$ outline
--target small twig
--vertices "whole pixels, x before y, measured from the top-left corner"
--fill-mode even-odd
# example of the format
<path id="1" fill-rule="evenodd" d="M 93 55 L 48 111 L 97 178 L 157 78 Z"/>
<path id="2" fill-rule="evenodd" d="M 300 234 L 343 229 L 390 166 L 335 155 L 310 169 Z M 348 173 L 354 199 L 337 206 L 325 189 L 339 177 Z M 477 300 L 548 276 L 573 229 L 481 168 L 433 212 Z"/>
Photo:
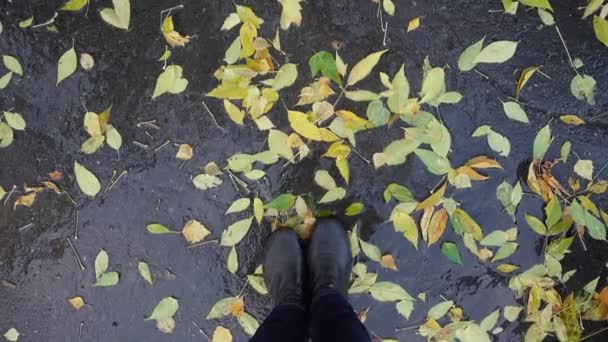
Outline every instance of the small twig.
<path id="1" fill-rule="evenodd" d="M 595 336 L 608 330 L 608 327 L 604 327 L 606 328 L 603 328 L 586 336 L 585 336 L 578 340 L 578 342 L 585 340 L 591 337 Z"/>
<path id="2" fill-rule="evenodd" d="M 151 138 L 154 139 L 154 136 L 147 131 L 144 132 L 144 133 Z"/>
<path id="3" fill-rule="evenodd" d="M 156 120 L 151 120 L 149 121 L 145 121 L 141 122 L 136 125 L 139 129 L 140 128 L 143 126 L 147 126 L 153 128 L 157 130 L 160 130 L 160 127 L 155 124 L 156 122 Z"/>
<path id="4" fill-rule="evenodd" d="M 552 80 L 552 78 L 541 70 L 540 67 L 540 65 L 536 70 L 539 74 L 545 77 L 550 80 Z"/>
<path id="5" fill-rule="evenodd" d="M 243 181 L 239 178 L 231 171 L 227 169 L 226 168 L 227 173 L 228 173 L 238 181 L 239 185 L 240 185 L 244 188 L 249 192 L 249 190 L 246 182 Z"/>
<path id="6" fill-rule="evenodd" d="M 583 239 L 577 231 L 576 235 L 578 236 L 581 243 L 584 251 L 586 252 L 588 250 L 586 245 Z"/>
<path id="7" fill-rule="evenodd" d="M 490 77 L 481 72 L 475 68 L 473 70 L 478 74 L 483 77 L 487 80 L 490 80 Z"/>
<path id="8" fill-rule="evenodd" d="M 571 66 L 578 76 L 579 73 L 577 69 L 574 65 L 572 58 L 564 40 L 560 30 L 559 29 L 559 28 L 556 24 L 555 26 L 556 30 L 561 41 L 564 47 Z"/>
<path id="9" fill-rule="evenodd" d="M 161 199 L 159 198 L 157 203 L 156 210 L 159 210 L 161 201 Z"/>
<path id="10" fill-rule="evenodd" d="M 58 14 L 59 13 L 55 12 L 53 17 L 47 21 L 43 23 L 32 26 L 31 29 L 49 25 L 53 23 L 55 19 L 58 15 Z"/>
<path id="11" fill-rule="evenodd" d="M 224 132 L 225 131 L 218 123 L 215 118 L 215 117 L 208 107 L 204 101 L 202 101 L 202 104 L 211 117 L 214 123 L 220 130 Z"/>
<path id="12" fill-rule="evenodd" d="M 163 144 L 154 149 L 154 153 L 158 152 L 160 150 L 170 143 L 170 140 L 166 140 Z"/>
<path id="13" fill-rule="evenodd" d="M 7 194 L 5 199 L 3 203 L 3 206 L 7 206 L 6 205 L 10 197 L 16 188 L 16 185 L 13 185 L 13 187 L 9 193 Z"/>
<path id="14" fill-rule="evenodd" d="M 360 154 L 356 148 L 349 143 L 351 150 L 361 159 L 366 163 L 369 164 L 371 164 L 370 160 L 367 159 Z"/>
<path id="15" fill-rule="evenodd" d="M 18 229 L 19 233 L 20 232 L 33 226 L 34 224 L 32 223 L 30 223 Z"/>
<path id="16" fill-rule="evenodd" d="M 81 321 L 80 323 L 79 330 L 79 339 L 82 338 L 82 329 L 85 323 L 83 322 L 85 321 Z"/>
<path id="17" fill-rule="evenodd" d="M 79 265 L 81 269 L 81 270 L 85 270 L 85 267 L 82 262 L 77 252 L 72 244 L 72 243 L 69 237 L 68 236 L 67 240 L 70 246 L 73 251 L 74 255 L 75 255 Z"/>
<path id="18" fill-rule="evenodd" d="M 108 191 L 112 189 L 117 183 L 124 175 L 128 174 L 128 171 L 126 170 L 124 170 L 116 179 L 110 186 L 108 190 Z"/>
<path id="19" fill-rule="evenodd" d="M 210 240 L 202 242 L 196 244 L 190 245 L 187 247 L 188 249 L 197 247 L 206 245 L 210 243 L 217 243 L 220 241 L 217 239 L 212 239 L 214 240 Z M 179 231 L 178 233 L 180 233 Z"/>
<path id="20" fill-rule="evenodd" d="M 163 18 L 162 18 L 164 13 L 167 12 L 169 12 L 167 15 L 170 15 L 171 10 L 172 11 L 178 9 L 182 9 L 185 7 L 182 4 L 160 11 L 160 27 L 162 27 Z"/>
<path id="21" fill-rule="evenodd" d="M 113 173 L 111 178 L 108 183 L 108 185 L 107 185 L 105 190 L 103 191 L 106 192 L 107 192 L 114 179 L 114 178 L 117 173 L 117 171 L 115 170 L 113 170 Z"/>
<path id="22" fill-rule="evenodd" d="M 608 111 L 606 111 L 590 118 L 588 121 L 593 121 L 598 118 L 608 115 Z"/>
<path id="23" fill-rule="evenodd" d="M 78 240 L 78 236 L 79 222 L 79 210 L 77 210 L 76 215 L 75 232 L 74 239 L 77 240 Z"/>
<path id="24" fill-rule="evenodd" d="M 212 341 L 211 339 L 202 329 L 195 321 L 192 321 L 193 325 L 195 325 L 198 329 L 200 333 L 204 335 L 207 339 L 208 341 Z"/>
<path id="25" fill-rule="evenodd" d="M 249 282 L 249 277 L 248 277 L 243 287 L 237 296 L 237 297 L 241 297 L 241 296 L 245 290 Z"/>
<path id="26" fill-rule="evenodd" d="M 231 174 L 228 175 L 230 180 L 234 187 L 237 193 L 241 191 L 240 190 L 238 187 Z"/>
<path id="27" fill-rule="evenodd" d="M 133 141 L 134 144 L 144 149 L 148 149 L 149 146 L 145 144 L 141 143 L 137 141 Z"/>
<path id="28" fill-rule="evenodd" d="M 593 178 L 591 182 L 592 183 L 596 182 L 595 181 L 600 175 L 608 165 L 608 162 L 606 162 L 600 169 L 600 170 L 596 172 L 596 174 Z"/>
<path id="29" fill-rule="evenodd" d="M 333 107 L 335 108 L 337 104 L 342 97 L 346 90 L 346 89 L 341 87 L 341 91 L 335 101 L 334 100 Z"/>

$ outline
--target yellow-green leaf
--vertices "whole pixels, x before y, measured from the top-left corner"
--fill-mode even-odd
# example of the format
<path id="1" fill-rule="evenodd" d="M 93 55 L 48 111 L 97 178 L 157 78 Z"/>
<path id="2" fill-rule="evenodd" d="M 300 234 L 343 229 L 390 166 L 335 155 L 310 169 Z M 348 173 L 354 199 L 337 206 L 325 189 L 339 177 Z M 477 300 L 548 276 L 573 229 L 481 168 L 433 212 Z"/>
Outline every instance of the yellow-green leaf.
<path id="1" fill-rule="evenodd" d="M 171 297 L 166 297 L 160 301 L 153 310 L 149 317 L 145 320 L 164 320 L 173 317 L 179 308 L 179 302 L 175 298 Z"/>
<path id="2" fill-rule="evenodd" d="M 381 57 L 387 50 L 383 50 L 371 54 L 366 57 L 360 61 L 352 68 L 347 81 L 347 86 L 351 86 L 355 84 L 363 79 L 368 76 L 371 71 L 378 62 Z"/>
<path id="3" fill-rule="evenodd" d="M 100 11 L 101 18 L 109 24 L 113 26 L 121 29 L 128 30 L 130 21 L 130 4 L 129 0 L 112 0 L 114 8 L 105 8 Z"/>
<path id="4" fill-rule="evenodd" d="M 577 126 L 585 124 L 585 121 L 578 116 L 576 115 L 571 114 L 567 115 L 562 115 L 560 116 L 560 120 L 565 123 L 570 125 L 574 125 Z"/>
<path id="5" fill-rule="evenodd" d="M 60 58 L 58 62 L 57 73 L 57 85 L 66 78 L 73 74 L 77 67 L 77 57 L 73 47 L 65 52 Z"/>
<path id="6" fill-rule="evenodd" d="M 82 192 L 89 196 L 94 197 L 101 190 L 101 186 L 99 181 L 95 175 L 90 171 L 76 161 L 74 161 L 74 170 L 77 182 Z"/>
<path id="7" fill-rule="evenodd" d="M 153 99 L 165 93 L 177 94 L 183 92 L 186 88 L 188 84 L 188 80 L 182 78 L 183 70 L 181 66 L 177 65 L 170 65 L 160 74 L 157 80 L 153 95 L 152 96 Z"/>
<path id="8" fill-rule="evenodd" d="M 61 10 L 68 11 L 78 11 L 82 9 L 88 2 L 88 0 L 69 0 L 69 1 L 65 3 Z"/>
<path id="9" fill-rule="evenodd" d="M 23 74 L 22 66 L 21 65 L 17 58 L 14 57 L 9 55 L 3 55 L 3 62 L 6 68 L 14 73 L 19 75 L 22 76 Z"/>
<path id="10" fill-rule="evenodd" d="M 302 18 L 300 0 L 277 0 L 282 6 L 282 10 L 280 20 L 280 25 L 283 30 L 288 30 L 291 25 L 293 24 L 297 26 L 301 25 Z"/>

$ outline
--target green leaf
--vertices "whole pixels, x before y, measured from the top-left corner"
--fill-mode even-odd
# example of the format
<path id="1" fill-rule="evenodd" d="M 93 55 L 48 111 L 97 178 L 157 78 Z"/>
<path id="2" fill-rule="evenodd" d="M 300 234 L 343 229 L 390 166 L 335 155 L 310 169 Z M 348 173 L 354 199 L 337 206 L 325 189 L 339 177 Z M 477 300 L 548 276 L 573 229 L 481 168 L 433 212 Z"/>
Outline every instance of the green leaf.
<path id="1" fill-rule="evenodd" d="M 270 165 L 275 163 L 279 161 L 279 156 L 275 153 L 271 151 L 263 151 L 252 156 L 254 160 L 259 162 L 265 165 Z M 249 170 L 244 170 L 247 171 Z"/>
<path id="2" fill-rule="evenodd" d="M 191 180 L 196 188 L 202 190 L 208 190 L 208 189 L 216 187 L 222 184 L 223 181 L 219 178 L 220 177 L 204 174 L 200 174 L 196 176 Z"/>
<path id="3" fill-rule="evenodd" d="M 571 89 L 571 93 L 579 100 L 583 101 L 587 101 L 591 105 L 595 105 L 595 97 L 596 83 L 595 79 L 591 76 L 583 74 L 584 75 L 577 74 L 572 80 L 570 85 Z"/>
<path id="4" fill-rule="evenodd" d="M 314 77 L 320 72 L 324 76 L 329 78 L 341 86 L 342 85 L 342 81 L 337 69 L 336 61 L 331 53 L 324 51 L 320 51 L 315 54 L 309 59 L 309 64 L 312 77 Z"/>
<path id="5" fill-rule="evenodd" d="M 355 203 L 351 203 L 345 210 L 345 215 L 348 216 L 355 216 L 360 214 L 365 207 L 363 203 L 357 202 Z"/>
<path id="6" fill-rule="evenodd" d="M 153 310 L 149 317 L 145 320 L 164 320 L 173 317 L 179 308 L 179 302 L 175 298 L 171 297 L 166 297 L 159 302 Z"/>
<path id="7" fill-rule="evenodd" d="M 151 223 L 153 224 L 148 224 L 146 227 L 147 231 L 152 234 L 161 234 L 174 233 L 178 233 L 178 232 L 171 230 L 165 226 L 161 224 L 157 223 Z"/>
<path id="8" fill-rule="evenodd" d="M 420 94 L 421 99 L 419 103 L 427 103 L 432 101 L 437 98 L 445 92 L 445 73 L 443 68 L 435 67 L 428 72 L 423 82 L 422 87 Z"/>
<path id="9" fill-rule="evenodd" d="M 18 25 L 20 28 L 24 29 L 30 27 L 32 25 L 34 17 L 32 16 L 33 17 L 29 17 L 29 18 L 19 22 Z"/>
<path id="10" fill-rule="evenodd" d="M 17 130 L 25 130 L 26 126 L 26 123 L 21 114 L 17 113 L 8 112 L 4 111 L 4 117 L 6 121 L 6 123 L 14 129 Z"/>
<path id="11" fill-rule="evenodd" d="M 347 86 L 351 86 L 355 84 L 363 79 L 368 76 L 371 71 L 379 61 L 381 57 L 387 50 L 383 50 L 370 54 L 357 63 L 351 70 L 347 82 Z"/>
<path id="12" fill-rule="evenodd" d="M 401 68 L 395 75 L 392 81 L 391 85 L 393 93 L 389 96 L 388 101 L 388 107 L 392 112 L 400 114 L 404 114 L 411 110 L 407 107 L 409 107 L 411 102 L 409 98 L 410 88 L 409 83 L 405 75 L 404 70 L 404 65 L 402 64 Z M 369 106 L 368 109 L 369 112 Z"/>
<path id="13" fill-rule="evenodd" d="M 432 307 L 431 308 L 427 314 L 427 318 L 437 320 L 443 317 L 451 308 L 454 304 L 455 303 L 452 300 L 448 301 L 444 301 L 437 304 Z"/>
<path id="14" fill-rule="evenodd" d="M 315 183 L 324 189 L 329 191 L 337 188 L 337 186 L 334 179 L 329 174 L 326 170 L 317 170 L 315 173 L 315 178 L 314 176 Z"/>
<path id="15" fill-rule="evenodd" d="M 585 213 L 586 219 L 586 226 L 588 230 L 589 234 L 593 239 L 605 241 L 607 233 L 606 232 L 606 228 L 603 223 L 594 216 L 588 212 Z"/>
<path id="16" fill-rule="evenodd" d="M 101 18 L 109 24 L 113 26 L 121 29 L 128 30 L 130 21 L 130 5 L 129 0 L 113 0 L 113 4 L 114 8 L 105 8 L 100 11 Z"/>
<path id="17" fill-rule="evenodd" d="M 464 342 L 489 342 L 491 341 L 486 331 L 484 331 L 478 324 L 472 323 L 467 325 L 464 329 L 460 329 L 456 331 L 455 336 L 459 341 Z"/>
<path id="18" fill-rule="evenodd" d="M 239 35 L 233 42 L 232 42 L 228 48 L 225 53 L 224 61 L 229 65 L 231 65 L 237 62 L 240 58 L 240 52 L 242 48 L 241 39 Z"/>
<path id="19" fill-rule="evenodd" d="M 238 221 L 234 223 L 228 227 L 222 232 L 221 241 L 220 245 L 230 247 L 235 245 L 241 241 L 245 236 L 248 232 L 250 228 L 252 223 L 253 217 L 251 217 L 246 219 Z"/>
<path id="20" fill-rule="evenodd" d="M 513 15 L 515 15 L 517 11 L 519 3 L 518 1 L 510 0 L 502 0 L 502 2 L 505 13 Z"/>
<path id="21" fill-rule="evenodd" d="M 71 75 L 76 71 L 77 65 L 77 56 L 73 47 L 66 51 L 60 58 L 58 62 L 57 71 L 57 79 L 56 86 L 62 81 Z"/>
<path id="22" fill-rule="evenodd" d="M 215 303 L 206 317 L 207 320 L 212 319 L 217 319 L 226 316 L 230 314 L 230 305 L 236 300 L 238 300 L 238 297 L 228 297 L 223 299 L 222 299 Z"/>
<path id="23" fill-rule="evenodd" d="M 225 214 L 235 213 L 240 212 L 248 208 L 251 202 L 252 201 L 248 198 L 242 198 L 233 202 L 226 211 Z"/>
<path id="24" fill-rule="evenodd" d="M 562 146 L 560 152 L 560 157 L 561 161 L 565 163 L 567 160 L 569 156 L 571 149 L 571 143 L 570 141 L 566 141 Z"/>
<path id="25" fill-rule="evenodd" d="M 393 196 L 397 201 L 402 202 L 411 202 L 415 201 L 415 200 L 410 190 L 406 187 L 402 185 L 395 183 L 390 183 L 386 188 L 384 192 L 384 200 L 388 203 Z"/>
<path id="26" fill-rule="evenodd" d="M 267 295 L 268 293 L 267 287 L 266 287 L 264 279 L 262 276 L 252 275 L 247 275 L 249 285 L 257 292 L 262 295 Z"/>
<path id="27" fill-rule="evenodd" d="M 109 264 L 109 257 L 106 251 L 102 249 L 97 255 L 94 263 L 95 267 L 96 279 L 99 279 L 101 275 L 107 271 Z"/>
<path id="28" fill-rule="evenodd" d="M 240 125 L 243 125 L 243 121 L 245 116 L 245 112 L 235 105 L 229 101 L 227 100 L 223 100 L 224 108 L 231 120 Z"/>
<path id="29" fill-rule="evenodd" d="M 404 237 L 413 244 L 416 249 L 418 248 L 418 242 L 419 234 L 418 229 L 416 223 L 410 215 L 406 213 L 400 212 L 395 212 L 391 217 L 395 230 L 403 233 Z"/>
<path id="30" fill-rule="evenodd" d="M 574 240 L 575 236 L 570 236 L 572 237 L 565 237 L 558 240 L 555 240 L 551 242 L 547 248 L 547 254 L 549 254 L 557 258 L 558 256 L 561 260 L 561 258 L 571 246 Z"/>
<path id="31" fill-rule="evenodd" d="M 346 195 L 346 191 L 345 189 L 341 187 L 337 187 L 337 188 L 329 190 L 318 202 L 319 204 L 328 203 L 343 199 Z"/>
<path id="32" fill-rule="evenodd" d="M 433 151 L 422 149 L 416 149 L 414 152 L 421 160 L 427 168 L 430 173 L 437 175 L 443 175 L 448 173 L 451 168 L 449 160 L 445 157 L 439 155 Z"/>
<path id="33" fill-rule="evenodd" d="M 528 214 L 525 214 L 525 219 L 528 224 L 531 228 L 532 230 L 541 235 L 545 236 L 549 233 L 548 232 L 547 228 L 542 221 L 535 217 Z"/>
<path id="34" fill-rule="evenodd" d="M 450 92 L 443 93 L 439 98 L 438 100 L 440 103 L 455 104 L 460 102 L 463 96 L 458 92 L 454 91 L 450 91 Z"/>
<path id="35" fill-rule="evenodd" d="M 486 136 L 492 131 L 491 126 L 487 125 L 483 125 L 476 128 L 476 130 L 472 133 L 472 137 L 479 137 Z"/>
<path id="36" fill-rule="evenodd" d="M 489 315 L 482 320 L 479 325 L 482 330 L 489 331 L 493 329 L 496 324 L 500 314 L 500 309 L 497 309 Z"/>
<path id="37" fill-rule="evenodd" d="M 388 281 L 382 282 L 376 282 L 370 289 L 370 293 L 373 298 L 381 302 L 388 302 L 401 301 L 406 300 L 413 301 L 414 299 L 409 293 L 399 285 Z"/>
<path id="38" fill-rule="evenodd" d="M 598 40 L 608 47 L 608 20 L 599 16 L 595 16 L 593 20 L 593 25 L 596 36 Z"/>
<path id="39" fill-rule="evenodd" d="M 74 171 L 78 185 L 83 193 L 89 196 L 94 197 L 98 194 L 101 189 L 100 183 L 96 176 L 90 171 L 76 161 L 74 161 Z"/>
<path id="40" fill-rule="evenodd" d="M 360 244 L 363 252 L 369 259 L 378 262 L 382 261 L 381 260 L 381 253 L 380 249 L 376 246 L 363 240 L 359 239 Z"/>
<path id="41" fill-rule="evenodd" d="M 378 127 L 387 124 L 390 118 L 390 113 L 384 106 L 383 102 L 380 100 L 374 100 L 369 103 L 367 108 L 366 115 L 369 120 L 374 126 Z M 390 102 L 390 97 L 389 100 Z"/>
<path id="42" fill-rule="evenodd" d="M 238 269 L 238 256 L 236 250 L 237 249 L 233 246 L 230 251 L 227 261 L 227 267 L 229 271 L 233 274 L 235 274 Z"/>
<path id="43" fill-rule="evenodd" d="M 188 84 L 188 80 L 182 78 L 183 70 L 181 66 L 177 65 L 170 65 L 160 74 L 156 82 L 156 84 L 152 98 L 153 99 L 161 95 L 166 93 L 177 94 L 183 92 L 186 88 Z"/>
<path id="44" fill-rule="evenodd" d="M 246 334 L 250 336 L 253 336 L 257 330 L 259 326 L 259 324 L 255 318 L 249 314 L 245 312 L 241 316 L 237 317 L 237 321 L 241 326 Z"/>
<path id="45" fill-rule="evenodd" d="M 493 262 L 505 259 L 512 255 L 517 249 L 518 248 L 518 244 L 514 242 L 507 242 L 501 246 L 497 251 L 492 260 L 492 262 Z"/>
<path id="46" fill-rule="evenodd" d="M 275 91 L 277 91 L 290 86 L 296 81 L 298 74 L 297 68 L 296 64 L 286 63 L 280 67 L 276 74 L 271 86 Z"/>
<path id="47" fill-rule="evenodd" d="M 260 170 L 250 170 L 252 171 L 245 172 L 244 175 L 247 178 L 251 180 L 258 180 L 265 176 L 266 173 L 264 171 Z"/>
<path id="48" fill-rule="evenodd" d="M 106 127 L 106 141 L 108 145 L 109 146 L 113 149 L 119 152 L 120 148 L 122 145 L 122 138 L 119 132 L 110 124 L 109 123 Z"/>
<path id="49" fill-rule="evenodd" d="M 515 54 L 518 42 L 506 41 L 496 41 L 484 47 L 474 60 L 474 64 L 481 63 L 502 63 L 510 59 Z"/>
<path id="50" fill-rule="evenodd" d="M 441 249 L 442 253 L 452 262 L 456 264 L 463 265 L 457 246 L 454 243 L 450 242 L 444 242 Z"/>
<path id="51" fill-rule="evenodd" d="M 148 284 L 152 286 L 153 285 L 153 281 L 151 273 L 148 265 L 146 262 L 140 261 L 138 264 L 138 270 L 140 275 Z"/>
<path id="52" fill-rule="evenodd" d="M 533 158 L 536 160 L 541 160 L 544 156 L 548 149 L 551 143 L 552 139 L 551 134 L 551 130 L 549 124 L 545 125 L 537 134 L 534 140 L 533 147 Z"/>
<path id="53" fill-rule="evenodd" d="M 499 246 L 497 247 L 504 245 L 504 243 L 508 241 L 508 234 L 505 232 L 500 230 L 496 230 L 485 236 L 480 242 L 481 245 L 488 246 Z"/>
<path id="54" fill-rule="evenodd" d="M 469 71 L 473 69 L 477 63 L 476 64 L 475 60 L 480 53 L 485 39 L 485 35 L 484 37 L 475 43 L 470 46 L 466 48 L 460 56 L 458 62 L 458 66 L 461 71 Z"/>
<path id="55" fill-rule="evenodd" d="M 281 194 L 275 198 L 270 202 L 264 205 L 264 209 L 274 209 L 280 211 L 286 211 L 290 209 L 294 206 L 297 196 L 290 194 Z"/>
<path id="56" fill-rule="evenodd" d="M 3 62 L 6 68 L 12 72 L 21 76 L 23 76 L 23 72 L 22 67 L 18 59 L 10 55 L 3 55 Z"/>
<path id="57" fill-rule="evenodd" d="M 7 330 L 7 331 L 4 335 L 4 336 L 7 341 L 14 342 L 18 341 L 20 334 L 15 328 L 11 328 Z"/>
<path id="58" fill-rule="evenodd" d="M 264 205 L 262 201 L 258 198 L 256 197 L 253 202 L 253 208 L 254 216 L 259 225 L 260 224 L 262 220 L 264 212 Z"/>
<path id="59" fill-rule="evenodd" d="M 9 84 L 11 79 L 12 79 L 13 72 L 9 72 L 4 75 L 5 76 L 0 77 L 0 90 L 4 89 Z"/>
<path id="60" fill-rule="evenodd" d="M 513 120 L 525 123 L 529 123 L 529 120 L 527 115 L 520 105 L 516 102 L 504 102 L 503 105 L 503 109 L 507 117 Z"/>
<path id="61" fill-rule="evenodd" d="M 93 285 L 95 287 L 106 287 L 115 286 L 119 281 L 119 274 L 116 272 L 108 272 L 102 274 Z"/>
<path id="62" fill-rule="evenodd" d="M 579 160 L 575 163 L 574 168 L 574 172 L 577 174 L 581 177 L 590 181 L 593 180 L 593 161 L 591 160 Z"/>
<path id="63" fill-rule="evenodd" d="M 549 12 L 543 9 L 538 8 L 538 14 L 540 18 L 542 23 L 547 26 L 551 26 L 555 24 L 555 21 L 553 15 Z"/>
<path id="64" fill-rule="evenodd" d="M 69 0 L 69 1 L 65 3 L 61 10 L 66 11 L 78 11 L 82 9 L 88 2 L 88 0 Z"/>
<path id="65" fill-rule="evenodd" d="M 546 220 L 545 221 L 547 227 L 549 228 L 553 226 L 561 219 L 562 213 L 561 207 L 558 196 L 553 196 L 550 200 L 545 207 Z"/>
<path id="66" fill-rule="evenodd" d="M 552 8 L 549 2 L 549 0 L 519 0 L 522 4 L 527 6 L 545 9 L 552 10 Z"/>
<path id="67" fill-rule="evenodd" d="M 498 153 L 505 158 L 509 156 L 510 150 L 510 143 L 508 139 L 502 135 L 492 130 L 487 134 L 487 140 L 488 144 L 492 150 Z"/>
<path id="68" fill-rule="evenodd" d="M 396 305 L 396 309 L 398 313 L 404 317 L 404 318 L 409 320 L 411 314 L 413 310 L 414 305 L 414 301 L 408 300 L 401 300 L 403 301 L 399 301 Z"/>
<path id="69" fill-rule="evenodd" d="M 504 318 L 510 322 L 512 322 L 516 321 L 519 315 L 523 309 L 523 307 L 508 305 L 504 307 L 504 311 L 503 312 Z"/>

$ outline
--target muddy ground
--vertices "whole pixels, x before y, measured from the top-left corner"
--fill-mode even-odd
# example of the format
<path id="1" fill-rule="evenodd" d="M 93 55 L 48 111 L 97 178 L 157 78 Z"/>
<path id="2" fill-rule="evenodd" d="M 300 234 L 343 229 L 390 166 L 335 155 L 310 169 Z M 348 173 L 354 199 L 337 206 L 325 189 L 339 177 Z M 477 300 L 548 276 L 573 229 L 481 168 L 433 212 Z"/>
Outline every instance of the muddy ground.
<path id="1" fill-rule="evenodd" d="M 146 223 L 161 222 L 178 230 L 190 218 L 204 222 L 217 238 L 232 219 L 222 215 L 229 204 L 242 195 L 226 180 L 222 187 L 203 192 L 193 188 L 190 178 L 208 161 L 222 162 L 236 152 L 255 152 L 263 147 L 265 135 L 250 124 L 238 128 L 223 112 L 220 102 L 203 96 L 216 85 L 211 73 L 219 66 L 235 33 L 219 32 L 224 18 L 235 9 L 230 1 L 132 1 L 131 31 L 118 30 L 101 21 L 96 9 L 110 5 L 110 1 L 94 1 L 87 15 L 62 13 L 55 20 L 60 33 L 18 28 L 16 23 L 34 14 L 34 25 L 49 19 L 61 1 L 0 1 L 0 18 L 5 30 L 0 36 L 0 53 L 18 56 L 26 73 L 0 93 L 0 109 L 22 112 L 28 124 L 27 131 L 18 133 L 12 146 L 0 150 L 0 184 L 7 190 L 14 184 L 37 184 L 57 169 L 66 175 L 59 185 L 70 193 L 75 201 L 46 191 L 33 206 L 13 208 L 14 197 L 0 207 L 0 277 L 17 287 L 0 287 L 0 331 L 16 326 L 25 341 L 205 341 L 194 322 L 210 336 L 218 322 L 203 319 L 216 300 L 240 293 L 246 277 L 260 262 L 261 248 L 270 228 L 255 226 L 237 249 L 241 266 L 234 276 L 225 267 L 228 250 L 211 244 L 189 250 L 178 236 L 152 236 L 145 232 Z M 505 170 L 489 172 L 491 180 L 451 193 L 487 232 L 513 226 L 494 194 L 502 180 L 515 183 L 520 168 L 531 158 L 532 140 L 539 129 L 560 114 L 575 113 L 586 119 L 608 111 L 608 53 L 593 35 L 590 21 L 579 20 L 584 1 L 553 1 L 557 21 L 572 54 L 585 62 L 584 72 L 598 80 L 596 107 L 574 99 L 569 88 L 573 73 L 555 29 L 541 24 L 535 11 L 520 10 L 516 17 L 490 11 L 502 8 L 499 1 L 396 1 L 397 15 L 388 20 L 387 53 L 377 68 L 393 75 L 403 62 L 410 82 L 419 90 L 423 58 L 428 55 L 433 66 L 446 66 L 447 89 L 462 91 L 464 98 L 458 105 L 441 106 L 441 116 L 453 136 L 451 163 L 458 166 L 476 154 L 495 155 L 482 140 L 469 137 L 477 126 L 488 123 L 512 141 L 510 158 L 498 158 Z M 378 269 L 380 279 L 398 282 L 411 293 L 427 292 L 427 304 L 418 303 L 409 322 L 398 315 L 393 305 L 377 303 L 365 294 L 351 297 L 356 310 L 371 306 L 367 325 L 374 334 L 406 341 L 422 340 L 412 328 L 398 332 L 394 329 L 422 324 L 429 307 L 443 296 L 455 301 L 470 319 L 480 320 L 497 308 L 517 301 L 507 284 L 509 278 L 495 272 L 464 249 L 458 236 L 449 229 L 443 239 L 458 242 L 465 266 L 450 264 L 437 247 L 415 250 L 385 222 L 393 206 L 383 203 L 382 192 L 391 181 L 409 186 L 417 198 L 424 198 L 440 179 L 429 174 L 419 160 L 411 157 L 405 165 L 373 171 L 373 167 L 354 155 L 350 157 L 352 181 L 345 204 L 358 200 L 366 204 L 362 236 L 394 255 L 400 272 Z M 311 80 L 307 65 L 308 56 L 321 49 L 331 50 L 332 41 L 342 41 L 341 57 L 350 64 L 382 46 L 383 35 L 371 0 L 306 1 L 302 27 L 282 33 L 282 43 L 290 61 L 299 64 L 300 77 L 283 98 L 288 105 L 296 103 L 298 90 Z M 155 81 L 163 66 L 157 61 L 166 46 L 158 30 L 160 10 L 182 3 L 186 9 L 174 13 L 179 31 L 198 36 L 184 48 L 175 49 L 171 62 L 181 65 L 190 84 L 184 93 L 151 99 Z M 331 160 L 317 158 L 324 150 L 316 145 L 313 157 L 284 169 L 280 163 L 266 169 L 267 177 L 249 185 L 264 201 L 285 192 L 322 194 L 311 180 L 316 168 L 333 169 Z M 551 127 L 556 140 L 548 154 L 558 156 L 562 141 L 570 140 L 577 155 L 603 165 L 608 144 L 608 115 L 577 128 L 557 123 Z M 460 73 L 455 64 L 463 49 L 486 34 L 488 40 L 520 40 L 516 56 L 505 64 L 480 66 L 487 79 L 474 72 Z M 120 156 L 107 147 L 89 157 L 79 152 L 80 145 L 86 138 L 81 119 L 85 109 L 98 112 L 113 104 L 112 122 L 123 135 L 124 143 Z M 606 245 L 589 239 L 586 252 L 578 241 L 563 265 L 579 270 L 567 287 L 576 290 L 599 274 L 601 286 L 606 280 Z M 521 95 L 532 124 L 524 125 L 505 118 L 499 100 L 512 96 L 519 69 L 540 64 L 551 79 L 534 76 Z M 129 171 L 114 188 L 91 199 L 80 193 L 71 168 L 75 159 L 93 171 L 105 186 L 114 171 Z M 161 335 L 145 317 L 161 298 L 172 295 L 181 300 L 174 335 Z M 80 69 L 56 88 L 56 61 L 74 42 L 77 52 L 86 52 L 95 57 L 96 65 L 89 73 Z M 524 224 L 520 224 L 519 250 L 508 260 L 524 269 L 541 262 L 542 239 Z M 400 134 L 399 129 L 377 128 L 357 134 L 359 152 L 368 159 Z M 110 256 L 110 268 L 121 273 L 120 284 L 109 288 L 94 288 L 93 260 L 102 247 Z M 275 1 L 238 1 L 252 7 L 265 21 L 261 36 L 272 37 L 278 24 L 281 6 Z M 270 312 L 269 299 L 246 289 L 246 307 L 260 322 Z M 181 168 L 173 143 L 196 144 L 194 158 Z M 503 324 L 505 331 L 495 338 L 498 342 L 520 340 L 526 325 Z M 143 282 L 137 272 L 137 261 L 146 260 L 159 280 L 153 288 Z M 541 202 L 526 194 L 517 213 L 519 223 L 525 211 L 541 216 Z M 91 306 L 76 312 L 67 304 L 67 297 L 82 295 Z M 283 106 L 276 106 L 269 115 L 280 128 L 288 127 Z M 406 35 L 407 21 L 420 15 L 423 26 Z M 204 99 L 225 131 L 218 130 L 201 104 Z M 70 237 L 87 270 L 80 269 L 66 238 Z M 139 128 L 137 123 L 157 119 L 159 131 Z M 555 172 L 565 180 L 572 169 L 561 166 Z M 247 339 L 238 325 L 232 331 L 239 342 Z M 361 85 L 379 89 L 377 78 L 370 78 Z M 598 205 L 608 209 L 608 197 L 602 197 Z M 145 150 L 132 142 L 138 141 L 151 146 Z M 357 112 L 364 113 L 365 106 L 352 105 Z M 226 318 L 221 324 L 231 326 L 237 323 Z M 155 152 L 168 139 L 172 143 Z"/>

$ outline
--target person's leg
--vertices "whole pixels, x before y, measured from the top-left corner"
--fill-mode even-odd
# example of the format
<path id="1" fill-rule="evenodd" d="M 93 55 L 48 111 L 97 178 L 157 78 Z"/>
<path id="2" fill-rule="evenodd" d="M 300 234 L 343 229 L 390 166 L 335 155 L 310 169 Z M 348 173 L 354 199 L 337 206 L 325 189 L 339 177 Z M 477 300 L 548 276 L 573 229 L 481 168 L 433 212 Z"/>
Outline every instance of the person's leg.
<path id="1" fill-rule="evenodd" d="M 324 219 L 317 222 L 313 231 L 308 252 L 308 266 L 310 271 L 313 299 L 310 314 L 310 332 L 313 342 L 334 342 L 341 341 L 358 342 L 371 341 L 371 337 L 364 326 L 359 320 L 347 299 L 347 292 L 352 264 L 352 259 L 349 241 L 343 226 L 339 221 L 331 219 Z"/>
<path id="2" fill-rule="evenodd" d="M 258 342 L 289 341 L 300 342 L 307 341 L 307 317 L 303 301 L 303 271 L 304 257 L 296 233 L 290 229 L 279 229 L 272 233 L 266 245 L 263 265 L 264 277 L 274 308 L 270 314 L 257 330 L 251 341 Z"/>

